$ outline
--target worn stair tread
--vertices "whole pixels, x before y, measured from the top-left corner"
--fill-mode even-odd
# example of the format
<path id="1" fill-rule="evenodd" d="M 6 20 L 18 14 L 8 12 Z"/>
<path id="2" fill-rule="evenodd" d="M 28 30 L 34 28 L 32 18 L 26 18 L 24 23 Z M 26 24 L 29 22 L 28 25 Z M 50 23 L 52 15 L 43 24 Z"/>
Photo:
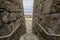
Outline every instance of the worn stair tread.
<path id="1" fill-rule="evenodd" d="M 21 36 L 20 40 L 39 40 L 39 38 L 35 35 L 32 33 L 26 33 L 25 35 Z"/>

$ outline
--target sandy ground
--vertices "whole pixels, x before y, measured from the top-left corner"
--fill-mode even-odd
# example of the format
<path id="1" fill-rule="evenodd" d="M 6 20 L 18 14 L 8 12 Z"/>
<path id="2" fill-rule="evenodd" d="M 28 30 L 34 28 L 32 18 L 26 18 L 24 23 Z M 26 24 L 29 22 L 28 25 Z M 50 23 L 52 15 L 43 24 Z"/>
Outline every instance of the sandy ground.
<path id="1" fill-rule="evenodd" d="M 32 33 L 32 18 L 27 18 L 29 19 L 25 18 L 26 24 L 26 34 L 22 36 L 21 36 L 20 40 L 39 40 L 37 36 Z"/>

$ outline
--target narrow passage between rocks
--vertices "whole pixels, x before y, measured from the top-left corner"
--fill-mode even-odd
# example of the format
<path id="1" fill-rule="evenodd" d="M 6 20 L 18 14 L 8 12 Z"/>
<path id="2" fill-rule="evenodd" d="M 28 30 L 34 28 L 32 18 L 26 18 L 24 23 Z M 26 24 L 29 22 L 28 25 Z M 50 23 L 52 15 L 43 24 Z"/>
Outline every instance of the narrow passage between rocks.
<path id="1" fill-rule="evenodd" d="M 39 40 L 39 38 L 35 35 L 32 33 L 32 18 L 25 18 L 26 24 L 26 34 L 25 34 L 22 36 L 21 36 L 20 40 Z"/>

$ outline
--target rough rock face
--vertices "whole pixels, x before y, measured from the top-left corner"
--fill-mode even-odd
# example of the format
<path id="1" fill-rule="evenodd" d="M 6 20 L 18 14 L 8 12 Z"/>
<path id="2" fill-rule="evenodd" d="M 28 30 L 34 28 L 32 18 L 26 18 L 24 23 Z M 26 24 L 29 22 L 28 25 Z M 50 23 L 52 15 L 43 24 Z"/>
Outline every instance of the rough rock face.
<path id="1" fill-rule="evenodd" d="M 38 34 L 39 36 L 41 33 L 39 34 L 39 31 L 43 33 L 43 31 L 41 30 L 41 28 L 39 28 L 39 26 L 37 25 L 37 23 L 41 24 L 43 28 L 45 29 L 47 32 L 51 34 L 60 34 L 60 0 L 36 0 L 34 1 L 34 12 L 33 12 L 34 14 L 33 14 L 33 30 L 35 32 L 35 34 Z M 54 38 L 49 40 L 53 40 Z M 59 40 L 58 38 L 57 40 Z M 36 23 L 36 22 L 38 22 Z"/>
<path id="2" fill-rule="evenodd" d="M 25 31 L 25 21 L 24 17 L 23 4 L 22 0 L 0 0 L 0 36 L 5 35 L 9 35 L 7 34 L 11 33 L 12 30 L 20 24 L 22 24 L 19 26 L 24 28 L 24 33 Z"/>

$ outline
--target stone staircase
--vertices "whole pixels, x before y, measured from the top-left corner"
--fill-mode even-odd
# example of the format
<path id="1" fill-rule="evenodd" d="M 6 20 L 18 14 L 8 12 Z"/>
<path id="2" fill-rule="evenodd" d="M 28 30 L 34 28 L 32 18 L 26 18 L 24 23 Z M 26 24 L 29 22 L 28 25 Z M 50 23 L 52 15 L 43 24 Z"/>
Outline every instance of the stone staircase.
<path id="1" fill-rule="evenodd" d="M 26 34 L 25 34 L 22 36 L 21 36 L 20 40 L 39 40 L 39 39 L 36 35 L 32 33 L 32 19 L 29 20 L 28 18 L 26 21 Z"/>

